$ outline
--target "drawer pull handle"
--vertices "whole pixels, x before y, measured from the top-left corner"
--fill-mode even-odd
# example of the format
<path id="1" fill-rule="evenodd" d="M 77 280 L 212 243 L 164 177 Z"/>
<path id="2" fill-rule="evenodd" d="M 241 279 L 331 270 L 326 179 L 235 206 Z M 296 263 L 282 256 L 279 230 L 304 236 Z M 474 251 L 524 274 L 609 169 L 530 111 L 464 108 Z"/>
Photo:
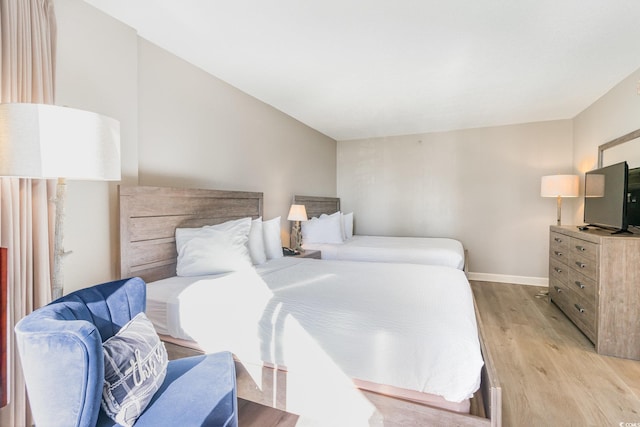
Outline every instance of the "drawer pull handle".
<path id="1" fill-rule="evenodd" d="M 576 262 L 576 265 L 581 268 L 585 268 L 586 266 L 586 264 L 580 262 Z"/>
<path id="2" fill-rule="evenodd" d="M 559 243 L 563 242 L 562 241 L 562 239 L 557 237 L 555 237 L 554 240 L 555 241 Z"/>
<path id="3" fill-rule="evenodd" d="M 563 270 L 557 267 L 554 267 L 554 270 L 558 273 L 562 273 Z"/>
<path id="4" fill-rule="evenodd" d="M 579 281 L 575 281 L 576 287 L 577 285 L 580 289 L 584 289 L 585 287 L 586 286 Z"/>
<path id="5" fill-rule="evenodd" d="M 558 251 L 554 251 L 554 254 L 559 257 L 563 256 L 563 253 Z"/>
<path id="6" fill-rule="evenodd" d="M 557 293 L 561 293 L 562 291 L 562 289 L 557 286 L 554 286 L 554 287 L 557 292 Z"/>
<path id="7" fill-rule="evenodd" d="M 578 251 L 584 251 L 582 252 L 586 251 L 586 248 L 582 246 L 578 245 L 577 244 L 576 249 L 580 250 Z"/>
<path id="8" fill-rule="evenodd" d="M 584 308 L 583 308 L 578 304 L 574 304 L 575 308 L 579 311 L 577 312 L 583 313 L 585 312 Z"/>

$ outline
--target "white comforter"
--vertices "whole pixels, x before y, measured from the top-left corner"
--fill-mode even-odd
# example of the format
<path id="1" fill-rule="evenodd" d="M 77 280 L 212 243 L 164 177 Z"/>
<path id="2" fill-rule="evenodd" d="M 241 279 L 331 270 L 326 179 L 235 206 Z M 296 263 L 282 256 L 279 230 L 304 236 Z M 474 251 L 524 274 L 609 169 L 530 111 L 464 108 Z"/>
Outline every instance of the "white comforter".
<path id="1" fill-rule="evenodd" d="M 321 250 L 322 259 L 348 260 L 359 261 L 411 263 L 448 266 L 454 268 L 463 269 L 465 261 L 464 249 L 460 241 L 447 238 L 405 237 L 355 235 L 339 244 L 304 243 L 302 248 L 310 250 Z"/>
<path id="2" fill-rule="evenodd" d="M 270 261 L 254 270 L 223 275 L 185 278 L 177 277 L 149 283 L 147 293 L 147 313 L 160 333 L 195 341 L 208 352 L 230 350 L 243 362 L 276 365 L 290 371 L 326 369 L 330 366 L 350 378 L 439 395 L 452 402 L 458 402 L 470 397 L 479 388 L 482 360 L 470 287 L 462 271 L 438 266 L 312 260 L 295 258 L 284 258 Z"/>

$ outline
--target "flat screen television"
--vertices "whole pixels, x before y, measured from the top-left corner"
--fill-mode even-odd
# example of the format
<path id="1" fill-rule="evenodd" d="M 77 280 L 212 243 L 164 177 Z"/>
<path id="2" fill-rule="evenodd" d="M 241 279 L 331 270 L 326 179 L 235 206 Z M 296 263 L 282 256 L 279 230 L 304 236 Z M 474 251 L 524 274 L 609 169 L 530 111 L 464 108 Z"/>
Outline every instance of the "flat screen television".
<path id="1" fill-rule="evenodd" d="M 584 222 L 590 225 L 612 229 L 616 232 L 626 232 L 628 227 L 627 208 L 628 178 L 628 165 L 626 161 L 587 172 L 585 178 Z"/>
<path id="2" fill-rule="evenodd" d="M 628 175 L 627 211 L 627 218 L 628 226 L 640 227 L 640 167 L 636 168 L 630 169 Z"/>

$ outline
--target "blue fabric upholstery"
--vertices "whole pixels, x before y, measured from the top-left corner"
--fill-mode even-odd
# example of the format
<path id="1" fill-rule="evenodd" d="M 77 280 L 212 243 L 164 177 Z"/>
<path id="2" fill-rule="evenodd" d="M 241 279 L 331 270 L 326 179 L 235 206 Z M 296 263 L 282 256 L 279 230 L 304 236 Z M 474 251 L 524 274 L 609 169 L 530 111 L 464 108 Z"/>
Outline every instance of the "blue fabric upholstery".
<path id="1" fill-rule="evenodd" d="M 34 420 L 38 427 L 58 426 L 71 427 L 116 426 L 100 407 L 104 373 L 104 360 L 102 342 L 114 335 L 134 316 L 146 308 L 146 284 L 139 277 L 107 283 L 80 290 L 65 296 L 35 311 L 18 322 L 15 329 L 18 346 Z M 165 381 L 135 425 L 140 427 L 168 425 L 237 427 L 237 405 L 235 368 L 230 352 L 192 357 L 169 362 Z"/>

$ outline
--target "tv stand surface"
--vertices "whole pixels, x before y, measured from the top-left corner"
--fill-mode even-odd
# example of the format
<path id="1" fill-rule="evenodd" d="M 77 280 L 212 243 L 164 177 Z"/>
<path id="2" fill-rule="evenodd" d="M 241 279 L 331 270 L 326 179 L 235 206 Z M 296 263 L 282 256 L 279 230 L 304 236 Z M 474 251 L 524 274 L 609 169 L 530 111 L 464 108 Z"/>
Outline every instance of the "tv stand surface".
<path id="1" fill-rule="evenodd" d="M 640 234 L 612 235 L 610 230 L 604 230 L 597 228 L 581 231 L 574 226 L 550 226 L 549 284 L 549 297 L 595 345 L 596 351 L 601 354 L 640 360 L 640 263 Z"/>
<path id="2" fill-rule="evenodd" d="M 592 229 L 601 230 L 604 232 L 607 232 L 612 235 L 623 234 L 636 234 L 626 228 L 625 229 L 611 228 L 603 226 L 592 224 L 585 225 L 576 227 L 581 231 L 588 231 Z"/>
<path id="3" fill-rule="evenodd" d="M 627 229 L 620 229 L 618 230 L 614 231 L 610 234 L 612 235 L 627 234 L 633 234 L 632 232 Z"/>

